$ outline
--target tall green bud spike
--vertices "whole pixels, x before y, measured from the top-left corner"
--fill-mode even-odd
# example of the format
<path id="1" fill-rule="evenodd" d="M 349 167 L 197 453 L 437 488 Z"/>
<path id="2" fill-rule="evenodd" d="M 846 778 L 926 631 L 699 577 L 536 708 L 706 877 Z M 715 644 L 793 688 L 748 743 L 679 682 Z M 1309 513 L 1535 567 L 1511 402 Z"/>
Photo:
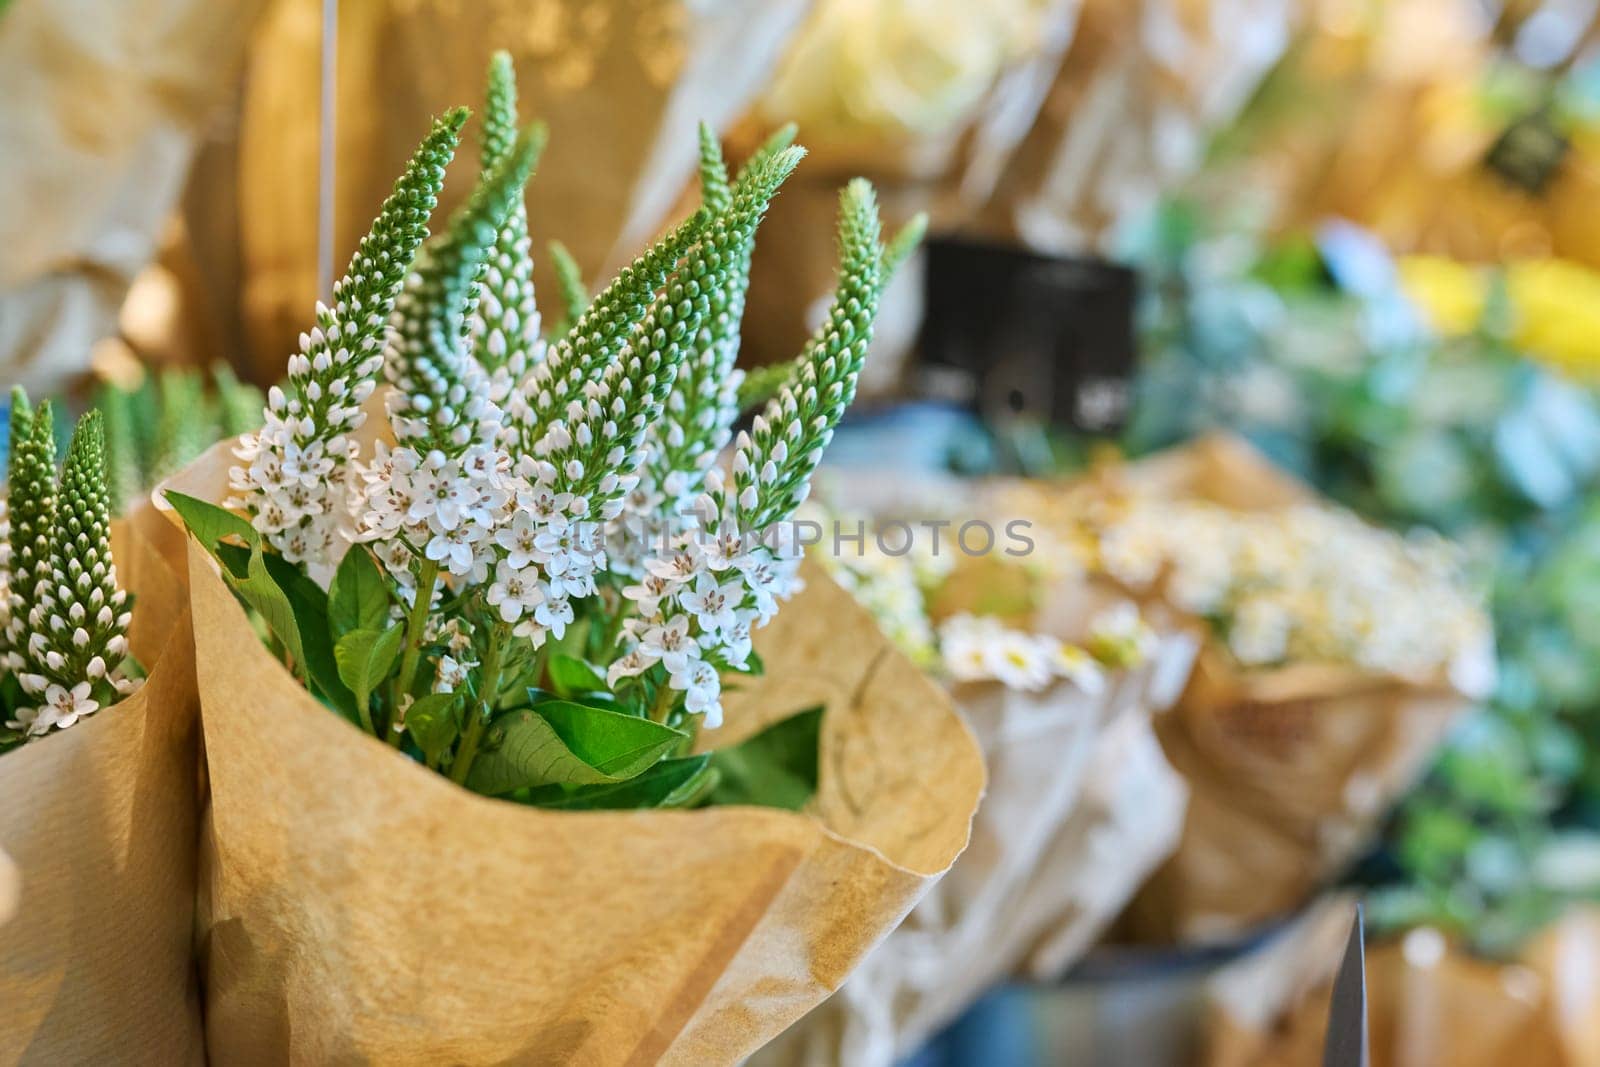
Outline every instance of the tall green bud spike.
<path id="1" fill-rule="evenodd" d="M 385 368 L 389 379 L 400 391 L 390 409 L 397 438 L 457 452 L 479 437 L 476 410 L 484 400 L 481 370 L 466 350 L 468 324 L 476 306 L 478 272 L 495 243 L 501 224 L 518 200 L 545 143 L 544 128 L 537 124 L 520 135 L 512 150 L 484 176 L 465 205 L 455 215 L 448 231 L 424 250 L 396 305 L 395 316 L 398 335 Z"/>
<path id="2" fill-rule="evenodd" d="M 111 512 L 102 417 L 98 411 L 90 411 L 80 420 L 74 432 L 62 474 L 55 527 L 50 543 L 49 581 L 42 584 L 36 631 L 45 634 L 45 653 L 35 660 L 39 675 L 69 690 L 80 682 L 89 681 L 93 697 L 103 705 L 114 701 L 117 694 L 111 678 L 127 653 L 125 633 L 129 620 L 124 608 L 125 596 L 118 588 L 110 541 Z"/>
<path id="3" fill-rule="evenodd" d="M 754 240 L 754 227 L 781 182 L 804 155 L 804 149 L 790 147 L 766 156 L 744 171 L 728 193 L 727 220 L 741 220 L 755 212 L 748 229 L 714 250 L 724 260 L 716 271 L 696 279 L 710 298 L 707 312 L 699 317 L 676 381 L 659 420 L 651 422 L 651 460 L 644 486 L 664 493 L 658 505 L 667 516 L 679 514 L 699 493 L 704 471 L 727 443 L 739 412 L 738 395 L 740 376 L 735 371 Z M 706 183 L 709 211 L 715 179 Z M 706 145 L 709 128 L 702 126 L 702 147 Z M 714 159 L 720 168 L 719 152 Z"/>
<path id="4" fill-rule="evenodd" d="M 534 265 L 525 200 L 518 194 L 501 223 L 493 245 L 482 266 L 479 301 L 471 320 L 474 357 L 494 380 L 493 399 L 501 404 L 532 363 L 544 356 L 533 278 Z M 482 146 L 482 167 L 485 178 L 512 153 L 517 143 L 518 129 L 517 93 L 514 68 L 508 52 L 496 52 L 489 67 Z"/>
<path id="5" fill-rule="evenodd" d="M 778 153 L 788 148 L 794 141 L 799 130 L 793 122 L 787 123 L 771 133 L 767 138 L 746 161 L 735 178 L 736 183 L 745 180 L 747 174 Z"/>
<path id="6" fill-rule="evenodd" d="M 552 345 L 545 359 L 534 367 L 507 409 L 516 424 L 520 450 L 527 453 L 569 406 L 582 396 L 585 384 L 598 378 L 617 360 L 630 334 L 646 317 L 660 287 L 699 236 L 708 214 L 698 210 L 624 270 L 597 296 L 568 331 Z"/>
<path id="7" fill-rule="evenodd" d="M 590 302 L 590 296 L 584 284 L 581 269 L 576 260 L 563 243 L 557 240 L 548 242 L 548 250 L 556 275 L 559 295 L 562 301 L 564 321 L 560 328 L 554 331 L 557 336 L 565 333 L 580 319 Z"/>
<path id="8" fill-rule="evenodd" d="M 716 134 L 706 122 L 700 122 L 699 127 L 699 174 L 703 203 L 710 212 L 719 213 L 726 210 L 731 203 L 732 195 L 728 173 Z"/>
<path id="9" fill-rule="evenodd" d="M 854 398 L 857 380 L 869 347 L 882 284 L 883 254 L 875 192 L 865 179 L 853 179 L 841 193 L 838 243 L 840 264 L 833 301 L 827 317 L 807 345 L 794 377 L 754 420 L 749 436 L 741 435 L 734 462 L 735 513 L 731 516 L 745 529 L 762 529 L 793 514 L 809 490 L 809 480 L 843 413 Z"/>
<path id="10" fill-rule="evenodd" d="M 508 52 L 501 50 L 493 54 L 489 67 L 481 155 L 481 170 L 488 173 L 510 153 L 519 135 L 518 96 L 512 59 Z"/>
<path id="11" fill-rule="evenodd" d="M 290 414 L 310 417 L 310 424 L 338 433 L 359 424 L 359 420 L 329 417 L 330 408 L 358 407 L 370 395 L 380 370 L 389 321 L 406 276 L 428 232 L 427 225 L 468 113 L 460 107 L 436 120 L 351 260 L 346 275 L 335 284 L 333 308 L 317 305 L 318 328 L 301 337 L 301 354 L 291 357 L 285 391 L 290 397 Z"/>
<path id="12" fill-rule="evenodd" d="M 369 399 L 383 370 L 390 318 L 405 279 L 427 233 L 427 225 L 468 112 L 464 108 L 451 111 L 435 122 L 352 258 L 347 275 L 335 285 L 332 308 L 317 304 L 317 326 L 300 338 L 300 350 L 289 358 L 285 384 L 270 389 L 261 432 L 243 436 L 236 454 L 248 464 L 230 469 L 231 505 L 249 509 L 252 522 L 274 548 L 297 561 L 320 545 L 331 544 L 343 502 L 346 467 L 356 447 L 350 435 L 364 423 L 363 404 Z M 272 502 L 270 482 L 256 471 L 304 458 L 320 469 L 316 484 L 305 487 L 308 507 L 289 512 Z"/>
<path id="13" fill-rule="evenodd" d="M 14 386 L 11 391 L 11 402 L 9 418 L 9 432 L 8 457 L 16 454 L 19 446 L 28 436 L 31 431 L 33 412 L 25 391 L 21 386 Z"/>
<path id="14" fill-rule="evenodd" d="M 97 389 L 95 406 L 103 415 L 106 446 L 108 479 L 114 512 L 121 513 L 141 492 L 146 482 L 139 452 L 132 393 L 109 382 L 102 382 Z"/>
<path id="15" fill-rule="evenodd" d="M 41 402 L 28 421 L 27 436 L 16 441 L 9 462 L 8 483 L 10 567 L 9 590 L 10 599 L 9 650 L 29 662 L 24 635 L 28 632 L 30 615 L 37 602 L 38 581 L 48 573 L 50 538 L 57 514 L 56 450 L 54 421 L 50 401 Z"/>
<path id="16" fill-rule="evenodd" d="M 640 446 L 661 414 L 679 368 L 712 309 L 712 295 L 724 289 L 730 274 L 741 271 L 757 227 L 774 195 L 805 153 L 796 147 L 775 156 L 737 188 L 726 211 L 709 219 L 682 266 L 655 300 L 618 361 L 607 367 L 594 394 L 563 417 L 535 452 L 550 465 L 556 491 L 583 495 L 601 516 L 610 517 L 625 488 L 614 474 L 619 465 L 607 459 L 618 447 L 629 459 L 620 466 L 623 474 L 633 474 L 644 459 Z M 671 446 L 667 461 L 694 466 Z M 689 444 L 674 435 L 666 442 L 670 446 Z"/>

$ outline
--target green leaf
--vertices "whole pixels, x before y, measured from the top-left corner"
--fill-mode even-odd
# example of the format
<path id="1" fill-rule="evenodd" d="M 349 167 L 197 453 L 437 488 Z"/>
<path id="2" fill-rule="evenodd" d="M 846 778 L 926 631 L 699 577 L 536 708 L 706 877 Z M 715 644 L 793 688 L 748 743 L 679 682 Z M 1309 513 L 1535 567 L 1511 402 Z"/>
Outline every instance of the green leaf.
<path id="1" fill-rule="evenodd" d="M 551 700 L 501 716 L 490 730 L 490 746 L 475 758 L 467 781 L 470 789 L 488 795 L 498 795 L 521 788 L 550 785 L 599 785 L 631 778 L 657 762 L 685 739 L 683 733 L 649 720 L 561 700 Z"/>
<path id="2" fill-rule="evenodd" d="M 333 650 L 339 676 L 354 694 L 356 707 L 364 719 L 372 691 L 377 688 L 393 667 L 400 648 L 402 627 L 397 623 L 381 631 L 362 629 L 352 630 L 338 639 Z"/>
<path id="3" fill-rule="evenodd" d="M 216 546 L 229 536 L 237 536 L 245 545 L 253 547 L 260 545 L 259 534 L 247 519 L 226 509 L 202 500 L 173 491 L 166 491 L 165 497 L 189 530 L 206 549 L 214 554 Z"/>
<path id="4" fill-rule="evenodd" d="M 550 724 L 568 748 L 595 769 L 615 778 L 633 777 L 658 761 L 687 737 L 682 732 L 648 719 L 565 700 L 540 703 L 537 710 Z"/>
<path id="5" fill-rule="evenodd" d="M 623 781 L 565 790 L 554 786 L 533 790 L 525 799 L 526 803 L 553 810 L 623 810 L 678 806 L 676 798 L 688 795 L 709 773 L 709 754 L 702 754 L 685 758 L 663 760 L 636 776 Z"/>
<path id="6" fill-rule="evenodd" d="M 214 542 L 204 545 L 222 565 L 223 575 L 227 583 L 242 600 L 262 617 L 272 634 L 281 642 L 292 658 L 295 670 L 303 680 L 307 679 L 310 665 L 306 661 L 306 646 L 289 597 L 272 574 L 268 561 L 273 560 L 293 573 L 293 567 L 275 555 L 267 556 L 261 551 L 260 542 L 257 538 L 249 550 L 234 545 Z M 325 644 L 321 651 L 327 652 Z"/>
<path id="7" fill-rule="evenodd" d="M 436 765 L 442 755 L 454 742 L 460 731 L 459 706 L 456 693 L 433 693 L 418 698 L 406 712 L 405 727 L 423 753 L 428 765 Z"/>
<path id="8" fill-rule="evenodd" d="M 613 777 L 599 771 L 572 753 L 551 724 L 534 709 L 523 709 L 501 716 L 490 731 L 490 746 L 476 755 L 467 779 L 468 788 L 481 794 L 495 796 L 532 786 L 561 784 L 580 785 L 602 784 L 616 781 Z"/>
<path id="9" fill-rule="evenodd" d="M 328 592 L 328 620 L 332 635 L 337 639 L 354 630 L 382 631 L 389 622 L 389 579 L 368 551 L 358 546 L 350 549 L 341 562 Z"/>
<path id="10" fill-rule="evenodd" d="M 597 668 L 580 658 L 563 653 L 556 653 L 551 657 L 547 668 L 551 682 L 560 696 L 567 697 L 586 692 L 603 691 L 607 689 L 606 681 Z"/>
<path id="11" fill-rule="evenodd" d="M 799 810 L 810 800 L 817 787 L 820 737 L 823 708 L 818 706 L 795 714 L 778 722 L 735 746 L 712 752 L 711 766 L 719 772 L 720 780 L 711 794 L 710 802 L 717 805 L 743 804 Z"/>
<path id="12" fill-rule="evenodd" d="M 662 800 L 658 806 L 664 808 L 694 808 L 708 801 L 721 779 L 721 775 L 717 768 L 709 765 L 710 753 L 705 753 L 704 757 L 708 762 L 697 774 L 685 781 L 670 794 Z"/>
<path id="13" fill-rule="evenodd" d="M 328 605 L 326 593 L 296 566 L 274 553 L 263 553 L 258 546 L 249 552 L 235 545 L 219 544 L 213 553 L 234 575 L 247 574 L 257 558 L 262 560 L 265 578 L 282 593 L 294 623 L 292 635 L 285 635 L 271 616 L 241 590 L 239 595 L 260 612 L 271 630 L 294 656 L 297 671 L 334 708 L 353 722 L 358 721 L 355 697 L 340 677 L 328 628 Z"/>

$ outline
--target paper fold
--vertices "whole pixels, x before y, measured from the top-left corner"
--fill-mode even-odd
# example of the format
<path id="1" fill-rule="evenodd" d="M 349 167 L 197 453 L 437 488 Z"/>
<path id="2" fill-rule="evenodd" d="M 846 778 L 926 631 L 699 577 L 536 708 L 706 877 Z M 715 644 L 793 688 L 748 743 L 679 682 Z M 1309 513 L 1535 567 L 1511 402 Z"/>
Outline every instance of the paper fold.
<path id="1" fill-rule="evenodd" d="M 113 541 L 120 583 L 134 596 L 130 646 L 150 677 L 132 696 L 40 741 L 0 756 L 0 857 L 9 856 L 20 890 L 15 913 L 0 930 L 0 1064 L 146 1064 L 163 1067 L 203 1062 L 198 996 L 192 959 L 198 745 L 192 645 L 186 607 L 176 579 L 146 543 L 119 524 Z"/>

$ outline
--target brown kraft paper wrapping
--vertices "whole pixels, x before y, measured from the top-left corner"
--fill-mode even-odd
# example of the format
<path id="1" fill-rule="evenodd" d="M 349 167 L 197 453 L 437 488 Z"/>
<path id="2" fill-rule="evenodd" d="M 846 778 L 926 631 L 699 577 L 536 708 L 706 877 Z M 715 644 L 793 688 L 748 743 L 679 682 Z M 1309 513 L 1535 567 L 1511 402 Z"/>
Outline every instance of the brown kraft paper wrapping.
<path id="1" fill-rule="evenodd" d="M 1595 1019 L 1600 1016 L 1600 920 L 1593 909 L 1576 910 L 1539 935 L 1510 963 L 1478 959 L 1448 944 L 1438 931 L 1423 929 L 1368 946 L 1367 973 L 1370 1049 L 1372 1067 L 1498 1067 L 1502 1064 L 1536 1064 L 1542 1067 L 1588 1067 L 1600 1061 Z M 1353 910 L 1348 898 L 1337 897 L 1315 908 L 1289 932 L 1211 982 L 1203 1063 L 1208 1067 L 1289 1067 L 1320 1062 L 1332 981 Z"/>
<path id="2" fill-rule="evenodd" d="M 757 639 L 768 673 L 728 695 L 725 727 L 706 738 L 712 748 L 734 743 L 771 721 L 825 702 L 820 791 L 805 814 L 745 807 L 676 811 L 558 813 L 476 796 L 361 733 L 318 704 L 266 650 L 204 552 L 190 545 L 190 583 L 211 790 L 201 832 L 201 935 L 209 1051 L 215 1064 L 364 1062 L 407 1063 L 720 1064 L 744 1058 L 824 998 L 902 918 L 963 850 L 985 780 L 979 748 L 943 693 L 888 644 L 862 609 L 814 567 L 806 571 L 808 586 Z M 224 442 L 178 477 L 180 488 L 219 499 L 229 456 Z"/>
<path id="3" fill-rule="evenodd" d="M 1143 938 L 1190 940 L 1226 938 L 1301 906 L 1363 847 L 1396 799 L 1414 783 L 1456 719 L 1473 701 L 1443 677 L 1419 680 L 1376 674 L 1344 664 L 1303 663 L 1268 669 L 1241 669 L 1215 644 L 1206 645 L 1186 689 L 1171 712 L 1157 718 L 1157 733 L 1171 762 L 1190 783 L 1191 798 L 1183 840 L 1131 909 L 1134 930 Z M 1116 472 L 1137 491 L 1208 501 L 1239 510 L 1275 510 L 1316 500 L 1311 491 L 1279 471 L 1241 440 L 1215 435 Z"/>
<path id="4" fill-rule="evenodd" d="M 204 1062 L 192 949 L 196 828 L 197 736 L 192 643 L 182 588 L 145 542 L 120 527 L 113 532 L 120 582 L 134 597 L 130 646 L 150 677 L 132 696 L 62 731 L 0 757 L 0 857 L 9 856 L 20 892 L 15 913 L 0 929 L 0 1064 L 145 1064 L 158 1067 Z"/>
<path id="5" fill-rule="evenodd" d="M 1110 675 L 1105 691 L 1091 694 L 1063 681 L 1038 694 L 1011 690 L 997 683 L 957 684 L 951 693 L 982 744 L 991 784 L 973 824 L 972 843 L 958 862 L 834 995 L 752 1060 L 753 1066 L 850 1064 L 854 1067 L 887 1067 L 912 1052 L 998 980 L 1013 972 L 1040 938 L 1064 925 L 1110 922 L 1125 901 L 1125 896 L 1087 916 L 1078 883 L 1054 861 L 1083 862 L 1087 850 L 1062 858 L 1063 845 L 1087 843 L 1069 830 L 1103 738 L 1127 718 L 1148 718 L 1149 681 L 1155 669 L 1154 660 L 1133 671 Z M 1151 863 L 1135 848 L 1122 857 L 1108 857 L 1096 874 L 1133 891 Z M 1177 811 L 1163 834 L 1168 848 L 1176 830 Z M 1133 877 L 1124 877 L 1120 868 L 1131 860 L 1136 865 Z"/>

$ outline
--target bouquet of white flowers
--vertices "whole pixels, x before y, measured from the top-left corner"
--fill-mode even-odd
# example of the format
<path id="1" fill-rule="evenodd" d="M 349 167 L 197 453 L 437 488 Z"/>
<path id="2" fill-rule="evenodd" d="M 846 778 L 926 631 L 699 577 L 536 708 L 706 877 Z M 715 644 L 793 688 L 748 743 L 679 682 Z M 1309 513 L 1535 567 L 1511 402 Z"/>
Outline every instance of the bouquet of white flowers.
<path id="1" fill-rule="evenodd" d="M 113 528 L 102 415 L 92 411 L 78 423 L 58 477 L 55 422 L 48 401 L 33 409 L 18 389 L 12 400 L 7 498 L 0 507 L 0 857 L 5 857 L 0 913 L 17 910 L 0 941 L 0 1062 L 200 1062 L 201 1042 L 192 964 L 196 757 L 194 680 L 181 588 L 154 552 L 122 525 Z"/>
<path id="2" fill-rule="evenodd" d="M 758 642 L 756 633 L 801 586 L 790 519 L 855 388 L 880 290 L 907 243 L 882 244 L 871 186 L 854 181 L 841 194 L 839 281 L 831 311 L 778 393 L 737 436 L 738 332 L 751 247 L 765 207 L 803 155 L 785 130 L 729 178 L 715 140 L 701 129 L 703 204 L 550 337 L 541 336 L 522 193 L 544 143 L 539 126 L 519 130 L 509 60 L 492 65 L 479 184 L 443 234 L 425 243 L 427 219 L 466 115 L 456 110 L 435 123 L 268 402 L 263 430 L 220 446 L 159 490 L 210 559 L 190 553 L 211 798 L 206 840 L 208 1024 L 214 1054 L 277 1049 L 286 1059 L 493 1062 L 529 1056 L 587 1062 L 730 1059 L 747 1053 L 827 993 L 961 849 L 981 785 L 981 768 L 959 721 L 819 578 L 791 611 L 802 618 Z M 366 420 L 381 397 L 388 418 L 381 432 Z M 237 601 L 254 611 L 264 646 Z"/>
<path id="3" fill-rule="evenodd" d="M 1065 542 L 1076 545 L 1084 567 L 1142 600 L 1188 618 L 1206 641 L 1181 700 L 1156 724 L 1167 755 L 1190 782 L 1191 799 L 1183 843 L 1135 904 L 1135 927 L 1151 938 L 1224 938 L 1300 906 L 1359 852 L 1394 801 L 1416 779 L 1456 716 L 1487 693 L 1493 682 L 1492 634 L 1481 600 L 1454 546 L 1433 535 L 1403 536 L 1373 528 L 1321 501 L 1236 439 L 1214 437 L 1130 465 L 1110 468 L 1057 495 L 1055 528 Z"/>
<path id="4" fill-rule="evenodd" d="M 953 697 L 983 748 L 990 785 L 974 824 L 972 847 L 833 996 L 755 1057 L 757 1063 L 890 1065 L 908 1056 L 995 983 L 1024 968 L 1055 978 L 1095 939 L 1177 841 L 1185 791 L 1155 743 L 1150 716 L 1176 696 L 1196 647 L 1182 630 L 1151 625 L 1132 603 L 1110 597 L 1075 597 L 1077 577 L 1047 550 L 1032 554 L 1020 536 L 1009 555 L 989 533 L 1001 526 L 1025 534 L 1004 512 L 990 510 L 981 484 L 882 474 L 831 472 L 820 495 L 837 511 L 832 515 L 814 506 L 808 519 L 835 550 L 822 556 L 829 571 L 876 617 L 881 629 Z"/>

